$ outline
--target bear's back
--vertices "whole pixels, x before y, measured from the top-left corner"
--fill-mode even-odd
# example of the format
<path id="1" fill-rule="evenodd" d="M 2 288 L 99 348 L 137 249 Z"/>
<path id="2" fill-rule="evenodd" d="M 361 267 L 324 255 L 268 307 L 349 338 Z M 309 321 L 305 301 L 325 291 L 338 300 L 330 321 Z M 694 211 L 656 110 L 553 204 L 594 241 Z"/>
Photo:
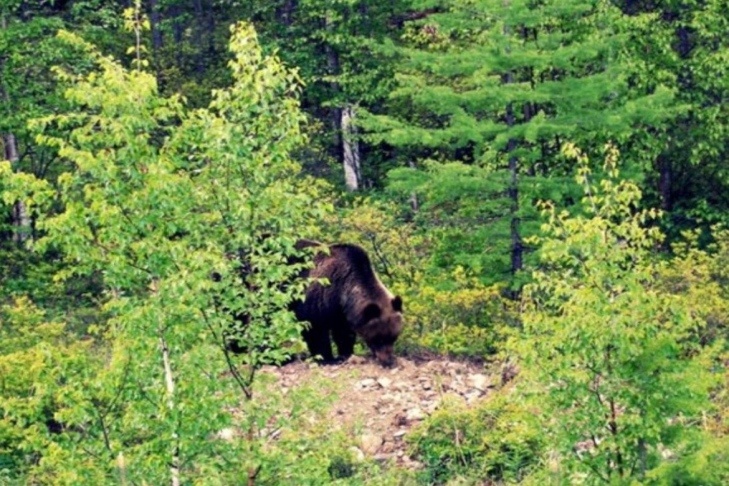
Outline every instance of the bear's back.
<path id="1" fill-rule="evenodd" d="M 354 244 L 335 244 L 330 246 L 331 254 L 339 263 L 348 268 L 348 270 L 358 276 L 364 283 L 376 280 L 370 259 L 364 249 Z"/>
<path id="2" fill-rule="evenodd" d="M 318 284 L 311 287 L 326 293 L 349 294 L 353 292 L 364 295 L 370 300 L 378 300 L 392 296 L 376 275 L 367 252 L 358 245 L 346 243 L 328 244 L 329 253 L 324 251 L 314 254 L 314 267 L 303 275 L 313 278 L 327 278 L 330 284 L 322 289 Z M 302 239 L 296 245 L 297 249 L 325 246 L 317 241 Z"/>

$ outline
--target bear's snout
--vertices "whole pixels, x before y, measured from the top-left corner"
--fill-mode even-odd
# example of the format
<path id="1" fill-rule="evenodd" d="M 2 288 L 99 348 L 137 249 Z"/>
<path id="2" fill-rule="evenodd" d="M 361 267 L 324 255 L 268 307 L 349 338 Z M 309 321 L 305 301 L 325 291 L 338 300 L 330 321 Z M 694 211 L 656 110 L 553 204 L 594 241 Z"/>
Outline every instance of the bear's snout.
<path id="1" fill-rule="evenodd" d="M 375 358 L 380 365 L 387 368 L 392 368 L 395 364 L 395 360 L 393 346 L 391 345 L 384 345 L 386 346 L 374 347 L 372 349 Z"/>

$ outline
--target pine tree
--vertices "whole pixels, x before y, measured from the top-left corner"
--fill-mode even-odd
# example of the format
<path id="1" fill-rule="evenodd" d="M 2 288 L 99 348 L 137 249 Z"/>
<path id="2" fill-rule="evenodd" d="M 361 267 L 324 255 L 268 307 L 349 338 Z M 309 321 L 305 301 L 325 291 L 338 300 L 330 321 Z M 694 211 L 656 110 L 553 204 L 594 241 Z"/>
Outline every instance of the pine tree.
<path id="1" fill-rule="evenodd" d="M 499 192 L 505 196 L 501 214 L 509 223 L 493 224 L 494 233 L 487 239 L 509 240 L 510 270 L 515 275 L 524 265 L 524 218 L 531 218 L 533 200 L 542 197 L 544 193 L 563 192 L 571 167 L 558 152 L 565 140 L 572 140 L 589 149 L 596 149 L 608 140 L 626 141 L 632 127 L 639 123 L 661 124 L 670 114 L 663 108 L 672 95 L 669 89 L 659 86 L 648 96 L 631 91 L 626 80 L 626 60 L 621 56 L 627 39 L 623 31 L 621 12 L 606 1 L 583 2 L 578 0 L 534 2 L 523 0 L 510 1 L 481 0 L 453 2 L 449 11 L 432 15 L 411 25 L 411 46 L 405 50 L 409 60 L 399 74 L 400 88 L 393 94 L 393 103 L 408 104 L 409 109 L 372 119 L 369 126 L 384 142 L 401 147 L 421 149 L 421 154 L 479 164 L 490 169 L 490 179 L 506 181 Z"/>

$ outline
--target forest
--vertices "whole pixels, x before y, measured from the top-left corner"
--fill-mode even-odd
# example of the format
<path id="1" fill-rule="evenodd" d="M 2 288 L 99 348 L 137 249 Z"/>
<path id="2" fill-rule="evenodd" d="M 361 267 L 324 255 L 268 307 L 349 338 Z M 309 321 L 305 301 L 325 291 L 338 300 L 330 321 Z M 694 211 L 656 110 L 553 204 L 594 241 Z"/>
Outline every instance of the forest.
<path id="1" fill-rule="evenodd" d="M 119 485 L 418 485 L 595 484 L 729 485 L 729 2 L 721 0 L 0 0 L 0 484 Z M 395 343 L 395 367 L 380 367 L 360 339 L 348 361 L 322 365 L 308 350 L 292 306 L 315 281 L 298 278 L 307 267 L 300 239 L 361 245 L 385 287 L 402 299 L 403 328 Z M 231 334 L 242 349 L 231 352 Z"/>

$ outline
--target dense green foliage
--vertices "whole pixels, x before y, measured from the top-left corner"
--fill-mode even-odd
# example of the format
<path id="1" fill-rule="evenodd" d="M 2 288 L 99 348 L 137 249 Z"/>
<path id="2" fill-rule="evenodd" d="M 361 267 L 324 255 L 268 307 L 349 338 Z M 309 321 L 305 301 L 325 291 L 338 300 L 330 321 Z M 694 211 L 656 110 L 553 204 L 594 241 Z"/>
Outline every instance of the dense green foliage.
<path id="1" fill-rule="evenodd" d="M 457 402 L 447 404 L 409 437 L 417 453 L 424 461 L 427 467 L 423 479 L 430 483 L 441 484 L 453 478 L 488 477 L 496 481 L 520 482 L 536 467 L 545 447 L 544 436 L 540 433 L 538 421 L 533 413 L 508 392 L 503 393 L 472 409 L 466 409 Z"/>
<path id="2" fill-rule="evenodd" d="M 51 246 L 61 251 L 68 264 L 56 277 L 99 274 L 103 280 L 102 307 L 110 319 L 88 330 L 101 348 L 92 354 L 64 352 L 48 366 L 61 366 L 67 378 L 48 376 L 50 397 L 31 395 L 37 419 L 48 415 L 61 423 L 69 438 L 60 443 L 33 444 L 42 461 L 29 470 L 30 476 L 55 474 L 60 482 L 103 482 L 116 475 L 134 481 L 163 481 L 171 462 L 175 475 L 194 478 L 237 449 L 207 440 L 231 420 L 225 409 L 235 404 L 238 392 L 251 397 L 254 372 L 263 363 L 281 360 L 284 342 L 298 339 L 300 328 L 286 310 L 286 304 L 301 287 L 282 288 L 277 284 L 301 268 L 274 264 L 292 254 L 295 235 L 325 213 L 326 206 L 317 202 L 316 185 L 294 177 L 298 167 L 287 154 L 302 142 L 295 76 L 274 59 L 262 56 L 250 27 L 235 27 L 230 45 L 236 58 L 230 63 L 237 81 L 230 88 L 216 92 L 208 109 L 186 111 L 177 97 L 165 98 L 158 96 L 154 77 L 140 70 L 129 71 L 95 52 L 75 37 L 62 33 L 64 40 L 88 50 L 99 70 L 80 77 L 60 73 L 73 87 L 65 93 L 75 111 L 33 120 L 39 143 L 56 148 L 72 169 L 60 175 L 55 186 L 29 175 L 7 178 L 6 198 L 23 199 L 28 208 L 39 215 L 35 224 L 45 235 L 34 244 L 42 252 Z M 253 317 L 243 336 L 251 351 L 235 361 L 227 352 L 224 340 L 231 316 L 243 308 Z M 26 422 L 14 406 L 3 406 L 5 421 L 17 443 L 11 445 L 11 451 L 36 438 L 23 433 Z M 228 258 L 240 248 L 250 249 L 246 263 L 260 269 L 240 288 L 238 273 L 242 261 Z M 5 342 L 9 353 L 25 352 L 19 338 Z M 54 347 L 61 330 L 54 330 L 38 345 Z M 99 352 L 99 362 L 70 367 L 75 359 L 90 360 Z M 25 336 L 17 317 L 7 332 Z M 249 428 L 254 431 L 259 411 L 253 410 Z M 215 378 L 227 370 L 233 378 L 221 382 Z M 249 443 L 249 462 L 255 457 L 255 443 Z M 47 135 L 49 126 L 52 133 L 68 131 L 64 137 Z M 220 282 L 213 283 L 212 270 L 221 274 Z M 85 465 L 89 458 L 106 458 Z M 20 355 L 28 361 L 38 354 Z M 10 176 L 10 165 L 1 167 Z"/>
<path id="3" fill-rule="evenodd" d="M 713 346 L 699 346 L 699 337 L 706 322 L 702 317 L 702 302 L 660 288 L 662 271 L 666 264 L 651 257 L 650 253 L 660 242 L 661 232 L 644 224 L 656 215 L 653 210 L 636 211 L 640 192 L 634 184 L 619 178 L 616 152 L 609 151 L 606 161 L 607 178 L 594 185 L 584 157 L 579 157 L 579 178 L 585 190 L 585 214 L 574 218 L 547 204 L 548 221 L 540 252 L 543 269 L 536 271 L 525 293 L 524 332 L 516 345 L 524 356 L 526 385 L 535 386 L 545 416 L 559 416 L 559 420 L 547 419 L 551 447 L 562 456 L 558 477 L 589 474 L 606 482 L 643 477 L 662 462 L 660 448 L 694 450 L 700 415 L 710 410 L 709 391 L 717 384 L 710 365 L 718 350 Z M 586 442 L 584 449 L 575 454 L 576 444 Z"/>
<path id="4" fill-rule="evenodd" d="M 727 484 L 729 480 L 729 273 L 729 229 L 729 4 L 725 1 L 430 0 L 234 1 L 0 0 L 0 398 L 0 482 L 35 484 L 471 484 L 494 483 L 559 484 Z M 367 249 L 383 282 L 405 300 L 406 326 L 397 346 L 401 356 L 442 354 L 516 368 L 484 401 L 467 406 L 449 401 L 408 435 L 412 453 L 424 466 L 416 473 L 354 457 L 351 438 L 324 426 L 309 427 L 338 391 L 332 382 L 281 393 L 257 371 L 303 350 L 301 328 L 287 308 L 306 283 L 287 285 L 302 268 L 293 244 L 300 237 L 357 243 Z M 356 161 L 357 194 L 344 169 Z M 234 338 L 247 350 L 234 356 L 225 344 Z"/>
<path id="5" fill-rule="evenodd" d="M 535 233 L 539 226 L 532 202 L 538 199 L 572 200 L 568 175 L 572 168 L 560 153 L 561 144 L 567 139 L 589 148 L 616 139 L 627 145 L 632 142 L 632 133 L 647 125 L 659 127 L 673 115 L 671 88 L 657 84 L 650 93 L 629 85 L 628 27 L 619 10 L 607 1 L 581 2 L 482 1 L 478 2 L 454 2 L 448 12 L 437 14 L 413 26 L 412 39 L 398 89 L 391 95 L 398 104 L 407 99 L 409 110 L 375 117 L 368 126 L 391 145 L 420 148 L 443 162 L 466 161 L 481 167 L 481 171 L 426 165 L 426 170 L 411 176 L 417 181 L 412 190 L 421 190 L 427 202 L 443 207 L 445 196 L 476 200 L 472 203 L 460 204 L 446 216 L 429 210 L 419 216 L 449 222 L 445 240 L 454 239 L 460 253 L 467 253 L 480 274 L 488 267 L 488 273 L 502 281 L 523 268 L 525 253 L 524 237 Z M 469 248 L 463 241 L 472 239 L 495 245 L 488 260 L 481 247 Z M 395 176 L 404 183 L 408 174 L 403 171 Z M 489 224 L 472 224 L 474 217 Z M 443 252 L 446 256 L 453 253 L 449 245 Z M 490 200 L 487 205 L 478 200 L 484 196 Z M 455 192 L 449 184 L 460 187 Z"/>

